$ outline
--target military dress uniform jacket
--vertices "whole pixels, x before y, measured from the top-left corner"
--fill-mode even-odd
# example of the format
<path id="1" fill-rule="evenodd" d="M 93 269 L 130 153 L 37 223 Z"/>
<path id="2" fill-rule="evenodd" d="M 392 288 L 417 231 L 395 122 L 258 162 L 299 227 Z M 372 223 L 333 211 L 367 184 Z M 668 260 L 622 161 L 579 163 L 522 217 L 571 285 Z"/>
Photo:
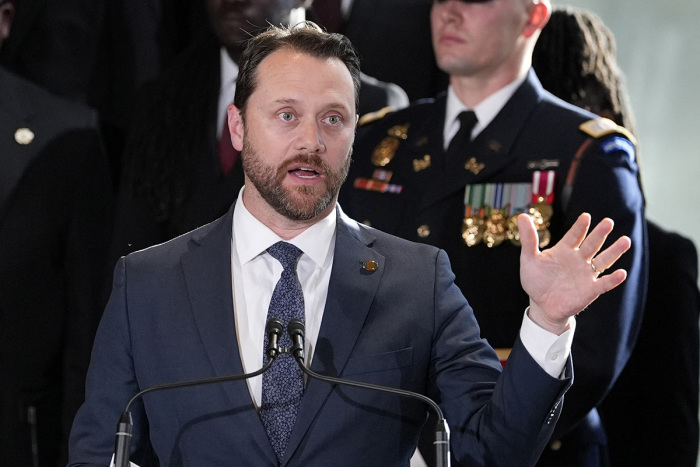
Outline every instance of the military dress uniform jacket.
<path id="1" fill-rule="evenodd" d="M 489 248 L 483 242 L 468 248 L 461 235 L 465 214 L 465 188 L 491 183 L 501 186 L 531 182 L 535 173 L 555 172 L 555 182 L 549 196 L 552 213 L 548 229 L 553 246 L 582 212 L 590 212 L 594 224 L 608 216 L 615 221 L 614 237 L 624 234 L 632 239 L 632 247 L 616 265 L 628 271 L 628 278 L 623 285 L 601 297 L 577 318 L 577 328 L 572 350 L 577 379 L 566 400 L 562 416 L 555 432 L 553 447 L 562 449 L 568 446 L 559 439 L 576 428 L 581 444 L 604 444 L 605 439 L 595 409 L 612 385 L 627 361 L 638 333 L 647 285 L 647 245 L 643 203 L 633 146 L 624 129 L 600 121 L 592 114 L 567 104 L 545 91 L 531 69 L 527 78 L 490 124 L 473 140 L 459 163 L 443 161 L 443 127 L 446 97 L 416 102 L 410 107 L 358 128 L 350 174 L 340 194 L 340 204 L 351 217 L 385 231 L 412 240 L 439 246 L 447 251 L 458 285 L 473 306 L 484 337 L 496 348 L 510 348 L 515 341 L 522 319 L 520 312 L 529 303 L 519 281 L 519 247 L 506 240 L 497 247 Z M 605 131 L 583 130 L 579 127 L 586 122 Z"/>

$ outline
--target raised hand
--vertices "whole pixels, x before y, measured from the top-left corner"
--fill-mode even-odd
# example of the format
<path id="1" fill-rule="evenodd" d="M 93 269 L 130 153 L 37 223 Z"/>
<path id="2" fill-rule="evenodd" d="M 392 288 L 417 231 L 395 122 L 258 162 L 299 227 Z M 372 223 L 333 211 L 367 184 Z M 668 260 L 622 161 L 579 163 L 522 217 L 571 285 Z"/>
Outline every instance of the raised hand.
<path id="1" fill-rule="evenodd" d="M 600 251 L 606 239 L 613 229 L 613 221 L 607 218 L 603 220 L 588 234 L 591 219 L 589 214 L 583 213 L 571 228 L 557 244 L 547 250 L 539 251 L 536 227 L 528 215 L 520 214 L 518 222 L 522 247 L 520 263 L 520 275 L 522 287 L 530 298 L 529 316 L 535 323 L 551 332 L 559 334 L 568 329 L 569 319 L 584 309 L 600 295 L 618 286 L 625 280 L 627 273 L 622 268 L 603 275 L 631 246 L 631 240 L 625 236 L 620 237 L 607 249 Z"/>

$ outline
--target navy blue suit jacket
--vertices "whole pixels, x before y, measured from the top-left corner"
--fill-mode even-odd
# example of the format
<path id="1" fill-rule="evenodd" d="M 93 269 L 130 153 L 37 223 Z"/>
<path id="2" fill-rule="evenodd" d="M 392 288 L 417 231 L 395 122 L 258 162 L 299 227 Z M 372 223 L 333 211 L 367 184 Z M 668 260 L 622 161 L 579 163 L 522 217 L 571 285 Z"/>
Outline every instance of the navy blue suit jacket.
<path id="1" fill-rule="evenodd" d="M 503 374 L 495 353 L 481 337 L 472 310 L 455 284 L 446 254 L 433 247 L 408 242 L 358 224 L 338 211 L 335 256 L 324 315 L 311 368 L 317 372 L 420 392 L 438 400 L 451 427 L 454 454 L 472 465 L 532 465 L 551 433 L 560 409 L 562 397 L 571 381 L 571 364 L 567 363 L 565 379 L 550 378 L 533 360 L 519 341 Z M 116 423 L 129 398 L 141 389 L 163 383 L 232 374 L 243 373 L 236 334 L 231 287 L 231 209 L 227 215 L 199 229 L 161 245 L 123 257 L 116 266 L 113 292 L 96 337 L 87 386 L 87 399 L 77 417 L 72 431 L 70 465 L 106 465 L 112 453 Z M 237 465 L 272 466 L 279 465 L 244 381 L 149 393 L 133 407 L 135 428 L 133 461 L 149 466 L 140 453 L 150 443 L 161 465 Z M 316 379 L 308 381 L 283 465 L 296 466 L 408 466 L 428 411 L 423 403 L 369 390 L 334 386 Z M 375 260 L 380 268 L 371 274 L 361 268 L 361 261 Z"/>

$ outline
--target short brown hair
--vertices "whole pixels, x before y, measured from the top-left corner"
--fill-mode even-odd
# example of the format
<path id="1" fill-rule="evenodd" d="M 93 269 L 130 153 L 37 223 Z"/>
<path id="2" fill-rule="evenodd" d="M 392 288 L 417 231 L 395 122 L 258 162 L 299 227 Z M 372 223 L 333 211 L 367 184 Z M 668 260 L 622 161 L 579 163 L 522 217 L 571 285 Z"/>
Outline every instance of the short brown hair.
<path id="1" fill-rule="evenodd" d="M 359 105 L 360 69 L 359 57 L 348 38 L 340 34 L 324 32 L 319 26 L 312 22 L 306 21 L 290 28 L 272 26 L 262 33 L 249 39 L 240 61 L 240 67 L 235 91 L 234 104 L 240 111 L 241 117 L 244 122 L 247 102 L 257 86 L 256 71 L 262 61 L 273 52 L 283 49 L 289 49 L 320 58 L 336 58 L 342 61 L 348 69 L 353 80 L 355 95 L 355 110 Z"/>

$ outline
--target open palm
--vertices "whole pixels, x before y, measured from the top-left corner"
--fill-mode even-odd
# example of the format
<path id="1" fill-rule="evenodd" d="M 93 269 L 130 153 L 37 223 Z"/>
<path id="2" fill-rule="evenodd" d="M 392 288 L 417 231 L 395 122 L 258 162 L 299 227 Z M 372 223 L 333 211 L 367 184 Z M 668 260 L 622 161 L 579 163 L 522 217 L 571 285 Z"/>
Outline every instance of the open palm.
<path id="1" fill-rule="evenodd" d="M 607 249 L 600 251 L 614 224 L 611 219 L 604 219 L 589 233 L 591 219 L 589 214 L 583 213 L 571 228 L 557 244 L 544 251 L 539 251 L 537 232 L 529 216 L 525 214 L 519 216 L 518 221 L 522 246 L 520 265 L 520 275 L 522 286 L 530 298 L 530 318 L 540 326 L 552 332 L 559 334 L 567 328 L 569 318 L 584 309 L 600 295 L 618 286 L 625 280 L 627 273 L 621 268 L 609 274 L 598 275 L 611 267 L 631 245 L 630 239 L 625 236 L 619 238 Z"/>

